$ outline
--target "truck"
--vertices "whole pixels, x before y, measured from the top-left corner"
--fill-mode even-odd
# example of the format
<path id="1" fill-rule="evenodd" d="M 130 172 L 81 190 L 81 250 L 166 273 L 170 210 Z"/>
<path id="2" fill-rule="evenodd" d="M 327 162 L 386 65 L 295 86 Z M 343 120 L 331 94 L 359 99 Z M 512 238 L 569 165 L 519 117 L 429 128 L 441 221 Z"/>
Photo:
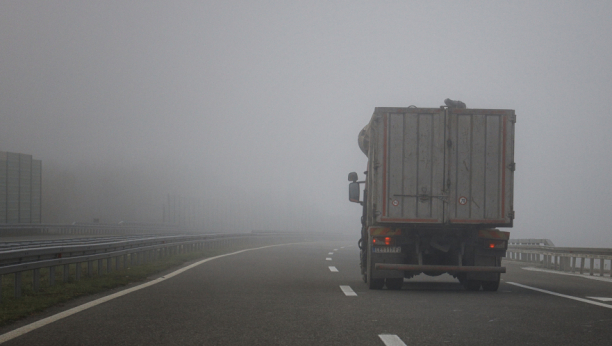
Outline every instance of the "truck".
<path id="1" fill-rule="evenodd" d="M 513 206 L 515 110 L 505 109 L 468 109 L 463 102 L 446 99 L 446 105 L 435 108 L 420 108 L 413 106 L 404 108 L 376 107 L 370 121 L 359 134 L 358 143 L 368 160 L 365 178 L 360 182 L 356 172 L 349 173 L 349 201 L 362 204 L 361 235 L 359 241 L 361 274 L 370 289 L 401 289 L 405 280 L 420 274 L 436 276 L 446 273 L 454 277 L 468 290 L 498 291 L 501 274 L 507 271 L 500 263 L 508 247 L 509 233 L 496 228 L 512 227 L 515 216 Z"/>

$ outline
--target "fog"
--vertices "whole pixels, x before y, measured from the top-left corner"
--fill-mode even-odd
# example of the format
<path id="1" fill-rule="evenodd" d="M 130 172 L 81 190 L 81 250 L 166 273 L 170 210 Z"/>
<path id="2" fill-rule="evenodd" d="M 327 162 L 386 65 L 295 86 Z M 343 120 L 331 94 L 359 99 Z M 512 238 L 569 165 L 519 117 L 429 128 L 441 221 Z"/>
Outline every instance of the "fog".
<path id="1" fill-rule="evenodd" d="M 195 222 L 206 231 L 297 230 L 336 231 L 359 234 L 361 207 L 347 201 L 347 172 L 364 172 L 367 160 L 357 145 L 357 135 L 377 106 L 439 107 L 447 97 L 462 100 L 471 108 L 516 109 L 515 227 L 511 230 L 513 238 L 550 238 L 558 245 L 612 247 L 609 217 L 612 197 L 609 173 L 612 163 L 609 104 L 612 93 L 612 3 L 604 1 L 514 1 L 388 1 L 380 2 L 340 1 L 211 1 L 205 2 L 161 1 L 4 1 L 0 3 L 0 150 L 27 153 L 43 161 L 43 222 L 88 222 L 97 217 L 102 222 L 163 222 L 167 196 L 178 196 L 198 210 Z"/>

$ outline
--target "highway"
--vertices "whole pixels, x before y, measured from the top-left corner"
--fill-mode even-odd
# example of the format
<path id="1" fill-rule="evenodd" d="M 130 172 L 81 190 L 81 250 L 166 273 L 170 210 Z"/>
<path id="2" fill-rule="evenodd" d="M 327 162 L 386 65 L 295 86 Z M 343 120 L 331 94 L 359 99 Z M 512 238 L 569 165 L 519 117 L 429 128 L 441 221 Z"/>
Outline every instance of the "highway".
<path id="1" fill-rule="evenodd" d="M 601 280 L 523 269 L 524 263 L 505 261 L 507 271 L 498 292 L 468 292 L 454 279 L 446 275 L 437 277 L 419 276 L 405 281 L 401 291 L 368 290 L 360 277 L 356 241 L 322 241 L 266 247 L 209 260 L 177 274 L 172 274 L 177 268 L 151 279 L 147 287 L 139 289 L 133 284 L 133 292 L 121 295 L 124 288 L 93 297 L 83 298 L 1 329 L 0 341 L 19 334 L 2 345 L 519 345 L 612 345 L 612 281 L 609 277 Z M 40 327 L 26 332 L 21 328 L 43 320 Z M 79 311 L 58 319 L 57 314 L 73 308 Z M 100 304 L 96 300 L 112 294 L 118 296 Z M 83 310 L 82 305 L 89 302 L 94 306 Z"/>

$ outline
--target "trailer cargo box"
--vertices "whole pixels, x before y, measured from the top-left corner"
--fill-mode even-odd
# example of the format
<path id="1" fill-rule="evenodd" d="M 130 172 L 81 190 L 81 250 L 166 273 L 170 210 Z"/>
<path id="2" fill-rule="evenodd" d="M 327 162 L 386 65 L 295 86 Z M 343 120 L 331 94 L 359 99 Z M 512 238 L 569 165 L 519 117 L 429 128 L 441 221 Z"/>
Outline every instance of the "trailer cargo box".
<path id="1" fill-rule="evenodd" d="M 438 226 L 464 225 L 469 226 L 482 225 L 488 227 L 511 227 L 513 218 L 514 129 L 515 117 L 514 110 L 415 108 L 376 108 L 369 126 L 370 144 L 369 152 L 370 164 L 369 170 L 371 204 L 375 209 L 372 215 L 377 223 L 403 223 Z"/>

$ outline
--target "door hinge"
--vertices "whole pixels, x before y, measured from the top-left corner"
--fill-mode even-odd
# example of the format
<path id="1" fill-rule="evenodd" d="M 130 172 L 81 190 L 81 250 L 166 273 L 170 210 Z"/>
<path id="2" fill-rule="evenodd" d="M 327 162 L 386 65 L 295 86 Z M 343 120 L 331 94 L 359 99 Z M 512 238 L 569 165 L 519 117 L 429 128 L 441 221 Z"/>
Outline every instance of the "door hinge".
<path id="1" fill-rule="evenodd" d="M 516 168 L 516 163 L 512 162 L 514 163 L 510 163 L 508 166 L 509 169 L 514 172 Z"/>
<path id="2" fill-rule="evenodd" d="M 508 214 L 508 218 L 513 219 L 515 218 L 515 213 L 514 211 L 510 211 Z"/>

